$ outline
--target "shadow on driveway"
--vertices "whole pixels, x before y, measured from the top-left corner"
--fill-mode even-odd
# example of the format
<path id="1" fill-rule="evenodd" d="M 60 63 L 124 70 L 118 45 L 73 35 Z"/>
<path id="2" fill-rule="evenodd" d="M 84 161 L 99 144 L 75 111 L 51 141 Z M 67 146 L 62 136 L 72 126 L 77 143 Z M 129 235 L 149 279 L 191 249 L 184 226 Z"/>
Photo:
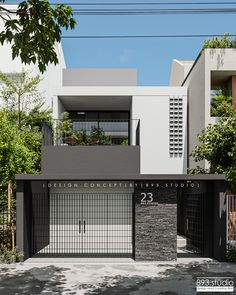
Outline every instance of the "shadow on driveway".
<path id="1" fill-rule="evenodd" d="M 223 271 L 219 268 L 215 268 L 214 271 L 209 270 L 209 264 L 197 264 L 193 263 L 186 265 L 178 265 L 161 272 L 155 277 L 148 279 L 143 277 L 137 276 L 124 277 L 104 278 L 104 282 L 98 287 L 84 293 L 86 295 L 192 295 L 196 294 L 196 281 L 197 277 L 233 277 L 236 286 L 236 273 L 228 271 Z M 203 293 L 202 291 L 201 295 L 208 294 L 224 294 L 222 293 Z M 226 293 L 229 294 L 236 294 L 235 290 L 233 293 Z M 156 275 L 150 273 L 150 276 Z M 214 268 L 213 264 L 210 268 Z"/>
<path id="2" fill-rule="evenodd" d="M 76 295 L 74 294 L 85 295 L 191 295 L 196 294 L 196 281 L 197 277 L 233 277 L 236 285 L 236 266 L 232 264 L 226 264 L 215 262 L 203 262 L 201 263 L 192 262 L 185 264 L 168 265 L 164 264 L 154 264 L 150 265 L 146 264 L 133 264 L 84 265 L 77 264 L 56 266 L 52 265 L 46 266 L 34 266 L 24 269 L 24 265 L 20 267 L 11 267 L 0 268 L 0 295 L 16 295 L 24 294 L 31 295 L 35 294 L 54 295 L 66 294 L 67 295 Z M 235 292 L 230 294 L 236 294 Z"/>
<path id="3" fill-rule="evenodd" d="M 70 290 L 65 289 L 66 283 L 65 276 L 61 273 L 67 269 L 63 268 L 59 268 L 54 266 L 49 266 L 47 267 L 34 267 L 29 270 L 13 272 L 9 273 L 9 268 L 0 268 L 0 294 L 8 295 L 25 294 L 29 295 L 34 294 L 64 294 Z M 66 294 L 77 294 L 72 292 Z"/>

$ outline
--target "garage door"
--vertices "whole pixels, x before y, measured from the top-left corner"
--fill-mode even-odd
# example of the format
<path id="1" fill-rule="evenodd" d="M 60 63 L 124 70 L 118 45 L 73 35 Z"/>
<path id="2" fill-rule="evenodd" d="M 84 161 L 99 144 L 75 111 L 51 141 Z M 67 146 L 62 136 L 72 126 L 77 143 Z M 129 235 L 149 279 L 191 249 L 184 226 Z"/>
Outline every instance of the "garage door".
<path id="1" fill-rule="evenodd" d="M 45 219 L 39 218 L 40 214 L 38 211 L 47 211 L 47 208 L 43 209 L 38 199 L 34 208 L 34 216 L 38 217 L 33 219 L 33 226 L 34 230 L 33 237 L 34 254 L 45 256 L 57 256 L 98 257 L 133 257 L 133 196 L 132 192 L 108 192 L 64 193 L 51 192 L 49 196 L 49 202 L 44 202 L 44 207 L 47 203 L 49 207 L 49 227 L 45 226 Z"/>

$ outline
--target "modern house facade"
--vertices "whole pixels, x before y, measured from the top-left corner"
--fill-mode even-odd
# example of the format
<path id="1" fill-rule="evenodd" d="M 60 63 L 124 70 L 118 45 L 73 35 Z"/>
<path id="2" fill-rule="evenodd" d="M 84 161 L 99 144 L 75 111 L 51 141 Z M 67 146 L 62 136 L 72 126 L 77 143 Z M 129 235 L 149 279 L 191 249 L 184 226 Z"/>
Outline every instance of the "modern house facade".
<path id="1" fill-rule="evenodd" d="M 62 84 L 53 98 L 54 113 L 54 123 L 52 127 L 44 125 L 43 130 L 42 163 L 42 173 L 38 175 L 17 175 L 17 245 L 25 254 L 25 258 L 32 257 L 127 257 L 140 261 L 148 260 L 153 261 L 175 260 L 177 256 L 177 231 L 187 237 L 187 246 L 202 255 L 224 260 L 226 240 L 221 238 L 225 229 L 226 219 L 221 218 L 224 211 L 225 185 L 224 175 L 187 175 L 187 87 L 141 87 L 136 85 L 136 71 L 132 69 L 64 69 L 63 73 Z M 66 111 L 67 118 L 61 119 Z"/>
<path id="2" fill-rule="evenodd" d="M 229 209 L 227 193 L 224 175 L 187 175 L 187 168 L 194 168 L 195 164 L 189 155 L 198 142 L 196 137 L 208 123 L 213 123 L 217 120 L 210 115 L 211 97 L 221 88 L 234 98 L 232 103 L 236 104 L 236 51 L 232 49 L 208 49 L 203 51 L 195 61 L 173 61 L 169 87 L 145 87 L 137 85 L 137 73 L 135 69 L 67 69 L 61 45 L 56 44 L 60 64 L 49 66 L 39 86 L 39 91 L 43 93 L 46 99 L 45 107 L 51 107 L 53 111 L 53 126 L 43 125 L 42 146 L 42 173 L 37 175 L 16 175 L 17 191 L 17 248 L 24 253 L 24 259 L 31 257 L 127 257 L 139 261 L 168 261 L 177 259 L 177 233 L 187 238 L 187 249 L 204 256 L 211 257 L 224 261 L 226 257 L 226 246 L 229 239 L 234 240 L 228 231 Z M 12 61 L 9 45 L 0 46 L 0 71 L 9 74 L 25 69 L 31 71 L 34 75 L 39 73 L 36 65 L 23 66 L 19 59 Z M 0 18 L 0 30 L 4 27 Z M 202 167 L 207 167 L 207 163 L 201 163 Z"/>

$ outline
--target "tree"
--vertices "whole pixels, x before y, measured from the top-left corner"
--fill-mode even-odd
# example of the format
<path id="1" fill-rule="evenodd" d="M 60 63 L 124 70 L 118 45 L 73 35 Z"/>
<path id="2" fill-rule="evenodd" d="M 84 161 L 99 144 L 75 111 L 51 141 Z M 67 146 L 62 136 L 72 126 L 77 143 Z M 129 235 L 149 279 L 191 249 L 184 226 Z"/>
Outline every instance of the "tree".
<path id="1" fill-rule="evenodd" d="M 59 61 L 55 49 L 55 43 L 60 42 L 61 40 L 61 27 L 67 29 L 74 29 L 76 22 L 73 17 L 72 8 L 64 4 L 56 5 L 53 8 L 47 0 L 28 0 L 20 3 L 16 11 L 16 17 L 12 18 L 10 17 L 13 13 L 5 7 L 0 6 L 0 17 L 4 22 L 4 30 L 0 34 L 0 42 L 2 45 L 6 42 L 12 43 L 12 58 L 14 59 L 19 56 L 23 64 L 37 63 L 41 73 L 45 72 L 47 65 L 53 63 L 56 65 Z M 2 3 L 6 0 L 0 0 Z"/>
<path id="2" fill-rule="evenodd" d="M 39 139 L 40 133 L 38 133 L 34 130 L 27 128 L 23 131 L 19 130 L 16 122 L 12 120 L 10 113 L 3 109 L 0 109 L 0 174 L 0 200 L 1 206 L 7 203 L 7 186 L 10 180 L 14 183 L 15 178 L 15 174 L 30 173 L 38 173 L 37 165 L 38 167 L 38 151 L 33 149 L 39 145 Z"/>
<path id="3" fill-rule="evenodd" d="M 196 146 L 191 155 L 194 159 L 195 163 L 206 159 L 209 162 L 210 166 L 208 170 L 205 170 L 206 173 L 214 173 L 225 174 L 226 178 L 235 191 L 236 185 L 236 114 L 235 109 L 231 106 L 230 116 L 226 116 L 219 118 L 219 121 L 215 125 L 210 124 L 206 127 L 198 137 L 200 144 Z M 190 169 L 189 173 L 202 173 L 203 169 L 199 167 L 194 169 Z"/>
<path id="4" fill-rule="evenodd" d="M 44 100 L 41 94 L 37 89 L 38 85 L 41 80 L 39 76 L 31 77 L 29 73 L 25 71 L 20 72 L 22 73 L 13 73 L 9 75 L 0 72 L 0 81 L 4 82 L 0 90 L 0 96 L 3 100 L 4 106 L 8 111 L 16 111 L 18 120 L 18 127 L 21 128 L 22 123 L 22 119 L 23 113 L 32 113 L 32 109 L 38 109 L 40 105 L 42 107 Z"/>

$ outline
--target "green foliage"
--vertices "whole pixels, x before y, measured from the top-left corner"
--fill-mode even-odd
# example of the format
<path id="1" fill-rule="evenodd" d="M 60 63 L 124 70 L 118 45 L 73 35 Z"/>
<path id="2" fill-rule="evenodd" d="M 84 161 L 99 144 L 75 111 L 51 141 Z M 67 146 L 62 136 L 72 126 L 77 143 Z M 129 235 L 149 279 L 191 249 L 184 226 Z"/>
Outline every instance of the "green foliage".
<path id="1" fill-rule="evenodd" d="M 236 248 L 234 246 L 230 245 L 228 245 L 227 254 L 226 252 L 226 257 L 227 261 L 231 262 L 236 263 Z"/>
<path id="2" fill-rule="evenodd" d="M 206 160 L 209 162 L 210 166 L 209 170 L 205 172 L 214 173 L 225 174 L 226 178 L 230 184 L 232 189 L 235 190 L 236 176 L 236 116 L 230 117 L 224 117 L 226 116 L 220 118 L 218 122 L 214 125 L 210 124 L 206 127 L 198 137 L 200 144 L 196 146 L 191 155 L 194 159 L 195 162 Z"/>
<path id="3" fill-rule="evenodd" d="M 73 124 L 71 120 L 69 118 L 69 114 L 68 112 L 64 112 L 63 114 L 62 112 L 61 118 L 54 123 L 57 124 L 53 127 L 55 127 L 54 134 L 54 140 L 59 141 L 63 139 L 63 138 L 65 139 L 71 137 L 73 134 Z"/>
<path id="4" fill-rule="evenodd" d="M 26 115 L 25 111 L 22 116 L 23 117 L 22 119 L 25 125 L 33 127 L 36 127 L 41 131 L 43 123 L 47 123 L 51 128 L 52 124 L 52 113 L 51 109 L 43 109 L 43 102 L 41 102 L 31 109 Z"/>
<path id="5" fill-rule="evenodd" d="M 86 130 L 82 130 L 76 133 L 76 144 L 79 145 L 89 145 L 90 143 L 90 136 L 88 135 Z"/>
<path id="6" fill-rule="evenodd" d="M 10 112 L 8 112 L 4 109 L 0 109 L 0 178 L 0 203 L 3 207 L 7 201 L 7 186 L 9 181 L 12 181 L 14 183 L 15 178 L 15 174 L 34 173 L 38 173 L 40 168 L 40 160 L 41 138 L 41 134 L 37 127 L 24 126 L 21 130 L 19 129 L 16 121 L 12 120 Z"/>
<path id="7" fill-rule="evenodd" d="M 23 256 L 23 253 L 17 250 L 18 249 L 10 250 L 7 247 L 0 245 L 0 264 L 3 263 L 14 263 L 20 261 Z"/>
<path id="8" fill-rule="evenodd" d="M 121 144 L 122 145 L 128 145 L 128 139 L 124 139 Z"/>
<path id="9" fill-rule="evenodd" d="M 6 42 L 11 43 L 12 55 L 13 59 L 19 56 L 23 64 L 37 63 L 40 71 L 45 72 L 47 65 L 52 63 L 56 64 L 59 62 L 54 44 L 61 41 L 61 27 L 66 29 L 74 29 L 76 22 L 73 17 L 72 8 L 64 4 L 51 6 L 48 0 L 30 0 L 19 3 L 16 13 L 16 18 L 11 18 L 4 14 L 0 14 L 0 18 L 4 21 L 4 30 L 0 34 L 0 42 L 2 45 Z M 2 6 L 0 6 L 0 13 L 1 11 L 7 12 L 10 16 L 10 12 Z"/>
<path id="10" fill-rule="evenodd" d="M 104 131 L 103 128 L 101 128 L 93 126 L 91 130 L 90 140 L 90 144 L 93 145 L 109 145 L 111 144 L 111 140 L 109 136 L 106 136 Z"/>
<path id="11" fill-rule="evenodd" d="M 69 113 L 67 112 L 63 112 L 65 113 L 62 113 L 61 119 L 56 121 L 56 124 L 54 134 L 54 139 L 60 143 L 62 143 L 63 138 L 66 144 L 73 145 L 110 145 L 111 141 L 110 137 L 105 135 L 103 128 L 101 128 L 94 126 L 91 127 L 91 132 L 89 133 L 85 130 L 77 131 L 73 129 L 73 123 L 71 119 L 69 119 Z"/>
<path id="12" fill-rule="evenodd" d="M 218 95 L 217 95 L 213 98 L 213 102 L 212 103 L 216 105 L 218 105 L 225 102 L 229 104 L 232 104 L 232 97 L 230 96 L 225 96 L 222 91 L 223 90 L 220 90 Z"/>
<path id="13" fill-rule="evenodd" d="M 207 48 L 236 48 L 236 38 L 233 39 L 233 38 L 229 36 L 229 33 L 225 33 L 223 37 L 213 37 L 212 39 L 208 40 L 205 41 L 202 48 L 202 51 Z"/>
<path id="14" fill-rule="evenodd" d="M 199 166 L 198 166 L 194 168 L 188 168 L 188 174 L 206 174 L 208 171 L 205 169 Z"/>
<path id="15" fill-rule="evenodd" d="M 226 101 L 224 101 L 222 102 L 217 104 L 213 104 L 211 107 L 211 116 L 216 117 L 231 117 L 236 116 L 236 110 L 231 104 Z"/>
<path id="16" fill-rule="evenodd" d="M 39 76 L 32 77 L 28 72 L 24 71 L 18 73 L 5 74 L 0 72 L 0 79 L 3 83 L 0 92 L 0 98 L 2 98 L 5 107 L 7 111 L 12 112 L 14 116 L 17 112 L 18 123 L 18 127 L 21 128 L 22 120 L 23 113 L 27 114 L 29 112 L 34 113 L 39 110 L 42 106 L 44 102 L 44 100 L 40 94 L 37 89 L 38 85 L 41 80 Z"/>

